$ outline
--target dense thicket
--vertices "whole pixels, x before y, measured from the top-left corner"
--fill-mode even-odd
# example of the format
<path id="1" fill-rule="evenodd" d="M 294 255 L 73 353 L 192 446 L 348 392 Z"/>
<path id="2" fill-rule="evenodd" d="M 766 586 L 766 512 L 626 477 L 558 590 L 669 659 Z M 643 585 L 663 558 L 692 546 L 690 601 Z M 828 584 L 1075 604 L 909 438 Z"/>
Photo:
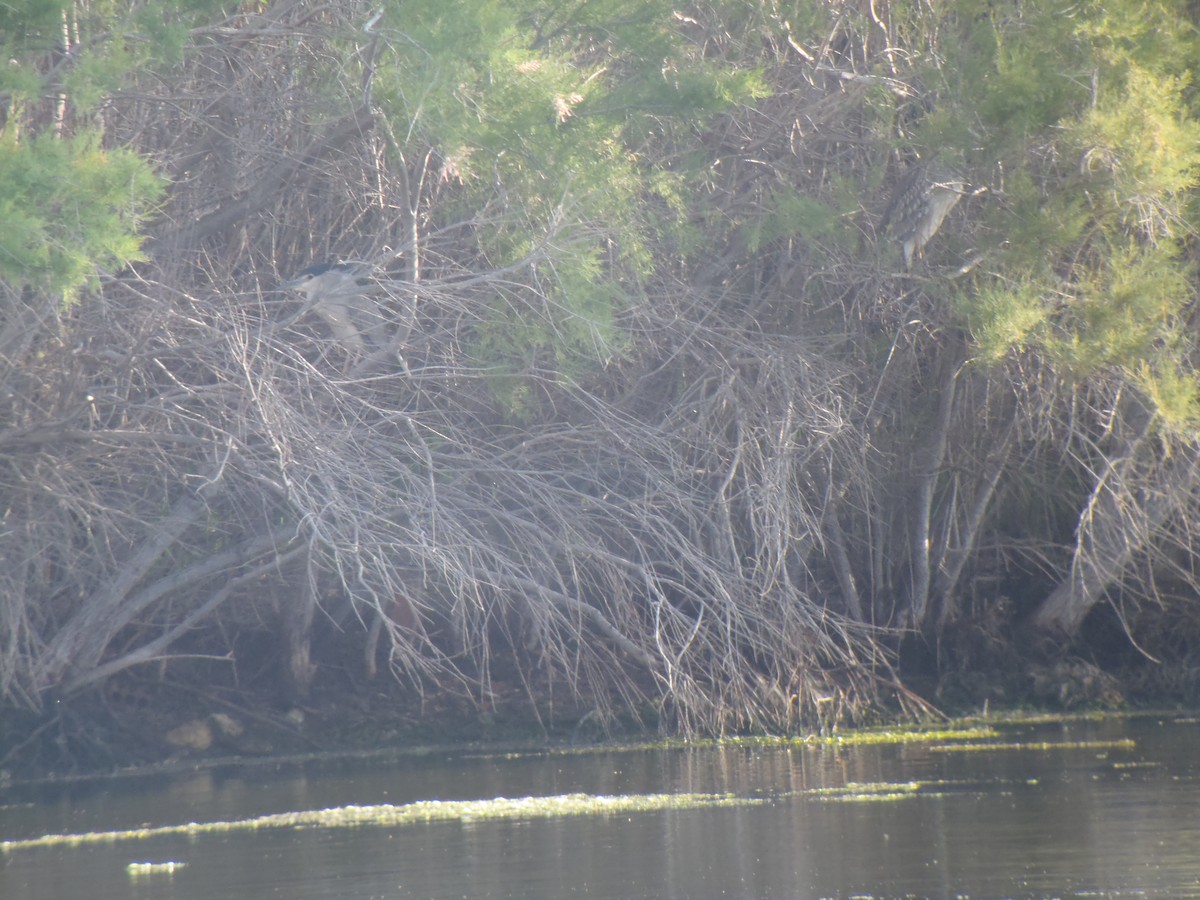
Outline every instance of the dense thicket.
<path id="1" fill-rule="evenodd" d="M 1198 405 L 1193 317 L 1200 129 L 1190 71 L 1200 47 L 1184 3 L 838 2 L 673 4 L 603 0 L 563 7 L 530 2 L 319 4 L 290 0 L 229 10 L 204 3 L 62 3 L 0 9 L 7 68 L 0 75 L 0 605 L 0 699 L 24 708 L 148 671 L 186 681 L 240 683 L 267 672 L 301 696 L 333 670 L 374 678 L 377 666 L 424 696 L 453 693 L 488 705 L 516 688 L 544 715 L 630 715 L 680 729 L 783 728 L 855 713 L 890 699 L 917 709 L 893 662 L 900 644 L 938 648 L 936 667 L 987 666 L 1033 642 L 1042 654 L 1092 653 L 1121 626 L 1145 658 L 1184 669 L 1194 664 Z M 896 188 L 952 170 L 958 202 L 909 270 L 882 219 Z M 354 310 L 367 339 L 280 282 L 313 261 L 352 261 L 364 280 Z"/>

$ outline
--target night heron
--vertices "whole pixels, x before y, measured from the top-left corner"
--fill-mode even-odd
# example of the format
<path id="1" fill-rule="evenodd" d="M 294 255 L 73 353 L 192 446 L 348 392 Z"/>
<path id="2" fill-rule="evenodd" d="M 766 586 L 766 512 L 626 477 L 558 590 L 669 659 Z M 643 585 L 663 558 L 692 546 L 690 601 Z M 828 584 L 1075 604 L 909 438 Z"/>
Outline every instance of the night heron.
<path id="1" fill-rule="evenodd" d="M 280 289 L 289 290 L 294 289 L 311 296 L 315 291 L 326 292 L 342 292 L 353 293 L 369 284 L 369 280 L 363 276 L 370 268 L 364 264 L 339 262 L 337 263 L 324 263 L 312 265 L 299 272 L 294 278 L 280 285 Z"/>
<path id="2" fill-rule="evenodd" d="M 373 344 L 382 344 L 385 339 L 382 315 L 378 302 L 370 295 L 377 285 L 365 275 L 371 268 L 363 264 L 339 262 L 312 265 L 298 273 L 294 278 L 280 285 L 279 290 L 294 290 L 304 295 L 308 301 L 307 305 L 328 327 L 335 338 L 352 354 L 360 355 L 368 349 L 363 335 L 368 336 Z"/>
<path id="3" fill-rule="evenodd" d="M 889 229 L 902 248 L 905 268 L 910 270 L 914 258 L 923 256 L 924 247 L 939 230 L 945 218 L 965 194 L 967 182 L 952 171 L 936 163 L 915 165 L 904 175 L 884 213 L 881 225 Z"/>

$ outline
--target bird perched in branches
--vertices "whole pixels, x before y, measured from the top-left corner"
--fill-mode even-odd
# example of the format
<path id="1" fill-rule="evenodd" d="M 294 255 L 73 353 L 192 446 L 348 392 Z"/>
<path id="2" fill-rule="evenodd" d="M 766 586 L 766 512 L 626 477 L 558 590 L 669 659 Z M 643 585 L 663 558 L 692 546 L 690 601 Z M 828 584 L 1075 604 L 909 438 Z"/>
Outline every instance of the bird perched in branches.
<path id="1" fill-rule="evenodd" d="M 290 280 L 280 285 L 278 290 L 296 290 L 307 298 L 309 307 L 327 326 L 338 341 L 352 354 L 360 355 L 367 349 L 363 333 L 371 333 L 380 328 L 382 320 L 380 308 L 376 300 L 368 295 L 374 288 L 374 283 L 364 275 L 370 268 L 361 264 L 340 262 L 317 264 L 307 267 Z"/>
<path id="2" fill-rule="evenodd" d="M 365 274 L 368 270 L 367 265 L 344 262 L 314 264 L 300 271 L 295 277 L 279 286 L 282 290 L 294 289 L 311 296 L 315 290 L 325 293 L 337 292 L 356 293 L 370 283 Z"/>
<path id="3" fill-rule="evenodd" d="M 924 248 L 937 232 L 948 214 L 966 193 L 967 182 L 951 170 L 937 163 L 917 163 L 907 171 L 895 191 L 883 215 L 881 227 L 887 228 L 901 245 L 906 269 L 911 269 L 914 257 L 922 257 Z"/>

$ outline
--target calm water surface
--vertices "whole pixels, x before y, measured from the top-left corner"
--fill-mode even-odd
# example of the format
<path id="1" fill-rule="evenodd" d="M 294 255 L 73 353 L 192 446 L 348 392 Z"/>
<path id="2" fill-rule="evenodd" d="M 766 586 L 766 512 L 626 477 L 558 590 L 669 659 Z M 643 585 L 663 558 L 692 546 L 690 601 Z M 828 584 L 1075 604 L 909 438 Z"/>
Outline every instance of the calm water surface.
<path id="1" fill-rule="evenodd" d="M 1160 716 L 1047 725 L 1007 725 L 987 743 L 1046 742 L 1044 749 L 1006 747 L 966 752 L 919 744 L 856 747 L 724 748 L 622 751 L 519 757 L 444 755 L 416 759 L 224 770 L 0 794 L 0 840 L 210 821 L 229 821 L 278 812 L 345 806 L 570 794 L 728 793 L 767 801 L 740 807 L 489 822 L 465 821 L 392 827 L 269 829 L 197 836 L 169 835 L 72 847 L 17 848 L 0 855 L 1 900 L 202 900 L 410 898 L 491 898 L 1142 897 L 1200 897 L 1200 718 Z M 834 801 L 814 790 L 886 782 L 919 782 L 920 788 L 906 798 L 888 802 Z M 130 862 L 186 862 L 173 873 L 130 874 Z M 1074 746 L 1129 738 L 1134 747 Z"/>

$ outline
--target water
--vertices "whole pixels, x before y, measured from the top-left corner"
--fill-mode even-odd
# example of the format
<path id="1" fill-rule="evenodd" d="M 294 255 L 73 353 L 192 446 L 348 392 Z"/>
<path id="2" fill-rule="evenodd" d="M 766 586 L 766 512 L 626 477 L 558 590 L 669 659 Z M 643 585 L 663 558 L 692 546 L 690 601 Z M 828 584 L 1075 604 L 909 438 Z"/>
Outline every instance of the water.
<path id="1" fill-rule="evenodd" d="M 365 761 L 206 771 L 182 776 L 122 780 L 0 796 L 0 840 L 252 817 L 271 813 L 353 805 L 571 794 L 726 793 L 767 801 L 758 805 L 500 821 L 455 821 L 388 827 L 270 828 L 211 835 L 158 835 L 144 840 L 14 849 L 0 857 L 0 897 L 4 900 L 211 900 L 385 898 L 506 898 L 1115 897 L 1200 897 L 1200 719 L 1170 716 L 1006 727 L 988 743 L 1047 742 L 1055 747 L 952 752 L 922 744 L 846 747 L 676 749 L 519 757 L 443 755 L 383 763 Z M 888 802 L 835 801 L 813 790 L 886 782 L 919 782 L 913 795 Z M 172 872 L 130 873 L 129 862 L 173 860 L 187 865 Z M 1063 745 L 1130 738 L 1134 747 Z"/>

